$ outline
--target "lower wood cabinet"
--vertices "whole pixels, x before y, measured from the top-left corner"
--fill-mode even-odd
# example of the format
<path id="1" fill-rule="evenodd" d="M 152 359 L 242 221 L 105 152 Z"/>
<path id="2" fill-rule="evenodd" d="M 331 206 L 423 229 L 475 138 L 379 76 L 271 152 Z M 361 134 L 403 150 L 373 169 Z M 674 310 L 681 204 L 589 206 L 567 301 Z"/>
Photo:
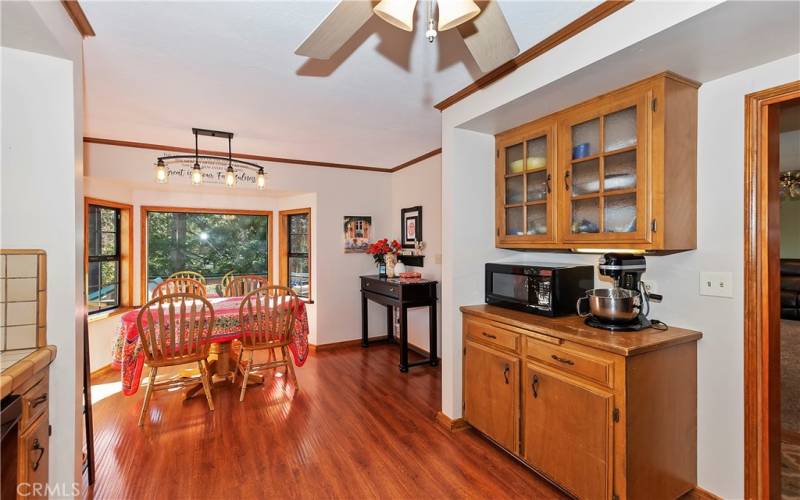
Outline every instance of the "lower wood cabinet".
<path id="1" fill-rule="evenodd" d="M 48 482 L 49 443 L 49 418 L 47 412 L 42 415 L 26 430 L 19 436 L 18 479 L 19 487 L 18 494 L 22 494 L 25 498 L 35 498 L 40 497 L 47 498 L 46 486 Z"/>
<path id="2" fill-rule="evenodd" d="M 535 316 L 514 312 L 501 312 L 493 306 L 465 306 L 464 311 L 463 388 L 463 415 L 467 423 L 571 494 L 581 499 L 676 499 L 691 490 L 696 485 L 696 341 L 701 334 L 672 327 L 669 332 L 639 333 L 624 337 L 600 331 L 594 339 L 591 330 L 579 331 L 577 319 L 543 319 L 547 327 L 540 327 Z M 573 322 L 563 328 L 563 338 L 559 321 Z M 527 328 L 521 320 L 531 321 Z"/>
<path id="3" fill-rule="evenodd" d="M 518 429 L 520 361 L 517 357 L 468 340 L 464 349 L 465 377 L 465 400 L 464 414 L 471 424 L 504 448 L 517 452 L 519 447 Z"/>

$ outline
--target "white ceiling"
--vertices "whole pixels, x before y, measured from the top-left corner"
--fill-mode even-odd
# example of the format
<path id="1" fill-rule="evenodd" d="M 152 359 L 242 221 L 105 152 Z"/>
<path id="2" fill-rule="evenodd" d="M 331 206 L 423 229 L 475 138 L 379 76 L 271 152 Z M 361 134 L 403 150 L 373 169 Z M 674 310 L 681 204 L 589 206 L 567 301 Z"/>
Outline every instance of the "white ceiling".
<path id="1" fill-rule="evenodd" d="M 235 132 L 234 151 L 273 156 L 383 167 L 392 167 L 441 146 L 440 115 L 432 105 L 459 90 L 481 75 L 455 30 L 441 33 L 433 46 L 422 36 L 425 2 L 419 1 L 414 33 L 408 34 L 374 17 L 329 61 L 315 61 L 294 55 L 294 50 L 334 6 L 334 1 L 185 2 L 114 2 L 82 0 L 81 4 L 98 36 L 85 40 L 86 136 L 189 147 L 192 143 L 191 126 Z M 498 0 L 522 51 L 530 47 L 600 3 L 596 1 L 526 1 Z M 223 149 L 227 146 L 219 139 L 201 138 L 200 148 Z"/>

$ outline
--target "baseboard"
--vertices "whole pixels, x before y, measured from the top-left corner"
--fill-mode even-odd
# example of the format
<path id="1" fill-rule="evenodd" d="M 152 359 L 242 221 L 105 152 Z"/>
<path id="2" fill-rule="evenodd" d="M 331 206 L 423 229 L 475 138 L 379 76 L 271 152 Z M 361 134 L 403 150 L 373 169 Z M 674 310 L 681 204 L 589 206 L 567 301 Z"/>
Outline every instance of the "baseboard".
<path id="1" fill-rule="evenodd" d="M 361 339 L 352 339 L 354 340 L 349 340 L 319 345 L 309 344 L 309 349 L 313 352 L 326 351 L 341 348 L 357 346 L 361 346 Z M 385 340 L 388 336 L 379 336 L 377 337 L 370 337 L 369 340 L 372 341 L 376 341 Z"/>
<path id="2" fill-rule="evenodd" d="M 90 379 L 94 379 L 94 378 L 103 376 L 111 372 L 117 371 L 111 364 L 107 364 L 95 370 L 90 373 Z"/>
<path id="3" fill-rule="evenodd" d="M 700 487 L 695 487 L 684 495 L 682 496 L 680 500 L 722 500 L 722 497 L 716 495 Z"/>
<path id="4" fill-rule="evenodd" d="M 471 426 L 462 418 L 452 419 L 440 411 L 436 413 L 435 419 L 438 424 L 447 430 L 451 432 L 455 432 L 463 430 L 468 428 Z"/>

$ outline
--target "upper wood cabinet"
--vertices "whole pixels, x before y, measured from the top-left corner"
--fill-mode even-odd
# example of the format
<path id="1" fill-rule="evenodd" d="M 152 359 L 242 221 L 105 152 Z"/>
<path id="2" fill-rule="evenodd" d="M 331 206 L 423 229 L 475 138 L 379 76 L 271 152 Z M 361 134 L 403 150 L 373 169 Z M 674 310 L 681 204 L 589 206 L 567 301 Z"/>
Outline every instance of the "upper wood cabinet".
<path id="1" fill-rule="evenodd" d="M 696 158 L 697 84 L 670 73 L 664 73 L 497 135 L 496 192 L 496 246 L 504 248 L 533 249 L 626 248 L 665 252 L 688 250 L 696 247 Z"/>

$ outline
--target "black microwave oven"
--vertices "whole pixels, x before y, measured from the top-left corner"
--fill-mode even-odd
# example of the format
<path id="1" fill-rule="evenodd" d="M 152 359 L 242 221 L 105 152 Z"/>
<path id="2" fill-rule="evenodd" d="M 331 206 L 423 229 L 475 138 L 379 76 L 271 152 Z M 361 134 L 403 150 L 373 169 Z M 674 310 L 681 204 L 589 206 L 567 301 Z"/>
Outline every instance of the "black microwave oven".
<path id="1" fill-rule="evenodd" d="M 582 265 L 542 263 L 487 263 L 485 269 L 485 302 L 489 304 L 549 316 L 575 314 L 577 298 L 584 296 L 587 290 L 594 288 L 594 266 Z"/>

